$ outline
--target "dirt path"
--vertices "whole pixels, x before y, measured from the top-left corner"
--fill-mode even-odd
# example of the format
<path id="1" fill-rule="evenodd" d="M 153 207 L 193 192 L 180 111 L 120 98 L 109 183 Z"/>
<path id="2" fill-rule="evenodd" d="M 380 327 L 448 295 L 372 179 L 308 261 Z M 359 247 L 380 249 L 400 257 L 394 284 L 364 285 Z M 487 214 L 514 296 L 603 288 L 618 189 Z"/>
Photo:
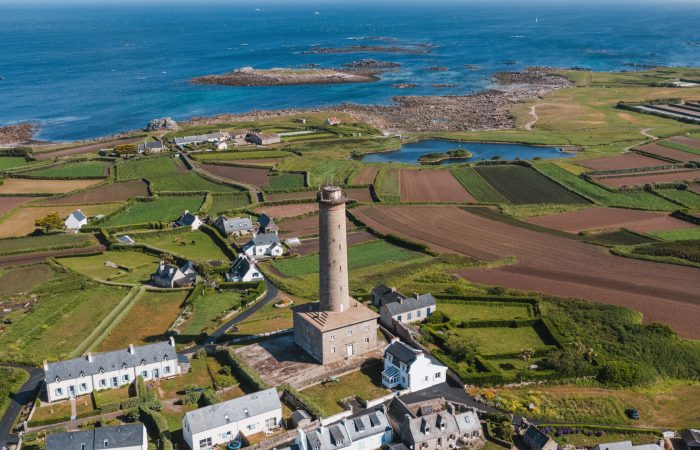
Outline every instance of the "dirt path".
<path id="1" fill-rule="evenodd" d="M 534 105 L 530 107 L 530 111 L 529 112 L 533 118 L 534 119 L 524 125 L 524 129 L 532 132 L 532 128 L 536 123 L 539 119 L 539 117 L 536 111 L 537 106 L 541 106 L 539 105 Z"/>
<path id="2" fill-rule="evenodd" d="M 640 131 L 641 134 L 645 136 L 654 140 L 658 140 L 659 138 L 653 135 L 649 134 L 649 131 L 653 128 L 645 128 Z"/>

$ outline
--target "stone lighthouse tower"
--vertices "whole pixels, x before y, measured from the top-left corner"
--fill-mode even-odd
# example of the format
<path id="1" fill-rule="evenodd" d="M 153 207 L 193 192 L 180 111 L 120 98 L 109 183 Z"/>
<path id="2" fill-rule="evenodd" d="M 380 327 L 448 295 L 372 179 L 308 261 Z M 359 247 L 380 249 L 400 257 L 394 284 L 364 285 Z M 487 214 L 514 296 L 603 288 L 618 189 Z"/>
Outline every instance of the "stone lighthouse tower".
<path id="1" fill-rule="evenodd" d="M 319 235 L 320 311 L 346 312 L 349 305 L 349 293 L 346 227 L 345 205 L 346 197 L 339 187 L 329 186 L 323 188 L 318 194 L 319 210 Z"/>
<path id="2" fill-rule="evenodd" d="M 378 315 L 363 304 L 352 298 L 349 293 L 348 266 L 345 207 L 346 197 L 339 186 L 326 186 L 318 193 L 319 213 L 319 301 L 300 305 L 294 308 L 294 341 L 305 351 L 321 364 L 328 364 L 342 362 L 375 351 L 377 347 L 377 321 Z"/>

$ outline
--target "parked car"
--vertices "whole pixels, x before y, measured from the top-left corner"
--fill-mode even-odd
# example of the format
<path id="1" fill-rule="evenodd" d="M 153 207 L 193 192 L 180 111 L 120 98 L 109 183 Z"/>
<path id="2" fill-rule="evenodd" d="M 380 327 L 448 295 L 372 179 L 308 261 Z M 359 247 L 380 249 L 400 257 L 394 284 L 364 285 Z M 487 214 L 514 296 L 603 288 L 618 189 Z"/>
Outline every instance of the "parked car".
<path id="1" fill-rule="evenodd" d="M 638 410 L 634 408 L 630 408 L 625 411 L 627 416 L 631 419 L 634 420 L 638 420 L 640 419 L 640 415 Z"/>

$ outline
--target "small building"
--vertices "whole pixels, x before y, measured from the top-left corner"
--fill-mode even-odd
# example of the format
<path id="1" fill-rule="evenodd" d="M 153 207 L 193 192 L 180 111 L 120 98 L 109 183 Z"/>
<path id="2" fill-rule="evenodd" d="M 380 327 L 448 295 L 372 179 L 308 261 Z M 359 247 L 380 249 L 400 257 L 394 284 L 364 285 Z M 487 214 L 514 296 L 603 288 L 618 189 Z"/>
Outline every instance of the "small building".
<path id="1" fill-rule="evenodd" d="M 141 423 L 123 425 L 99 427 L 93 429 L 60 433 L 51 433 L 46 435 L 46 450 L 101 450 L 105 449 L 116 450 L 148 450 L 148 439 L 145 426 Z"/>
<path id="2" fill-rule="evenodd" d="M 159 287 L 168 288 L 177 288 L 191 286 L 196 282 L 196 271 L 192 262 L 188 260 L 181 268 L 161 261 L 155 274 L 152 275 L 152 282 Z"/>
<path id="3" fill-rule="evenodd" d="M 145 142 L 138 145 L 137 149 L 138 153 L 143 154 L 160 154 L 167 149 L 161 141 L 153 141 L 151 142 Z"/>
<path id="4" fill-rule="evenodd" d="M 275 222 L 273 218 L 264 213 L 259 215 L 257 222 L 258 228 L 259 233 L 264 233 L 271 234 L 269 233 L 278 234 L 279 230 L 279 226 Z"/>
<path id="5" fill-rule="evenodd" d="M 415 349 L 395 338 L 385 350 L 384 355 L 384 369 L 382 373 L 382 384 L 389 389 L 397 388 L 408 389 L 411 393 L 442 383 L 446 381 L 447 367 L 441 364 L 431 356 L 427 356 L 420 350 Z"/>
<path id="6" fill-rule="evenodd" d="M 297 409 L 292 413 L 291 418 L 291 423 L 293 428 L 299 428 L 306 427 L 310 425 L 312 421 L 312 417 L 310 416 L 308 412 L 302 409 Z"/>
<path id="7" fill-rule="evenodd" d="M 116 238 L 119 243 L 127 245 L 131 245 L 135 244 L 135 240 L 129 236 L 127 235 L 121 235 L 123 236 L 119 236 Z"/>
<path id="8" fill-rule="evenodd" d="M 185 227 L 186 226 L 190 227 L 193 231 L 198 230 L 203 223 L 198 217 L 198 216 L 193 214 L 188 211 L 190 210 L 185 210 L 183 214 L 178 218 L 176 222 L 175 222 L 177 226 Z"/>
<path id="9" fill-rule="evenodd" d="M 216 150 L 223 151 L 221 150 L 226 150 L 228 149 L 228 145 L 227 142 L 217 142 L 215 145 Z"/>
<path id="10" fill-rule="evenodd" d="M 523 442 L 527 450 L 557 450 L 558 444 L 551 438 L 534 425 L 530 424 L 525 424 L 525 429 L 521 433 Z"/>
<path id="11" fill-rule="evenodd" d="M 226 282 L 250 282 L 263 280 L 264 278 L 254 263 L 245 255 L 241 254 L 232 264 L 230 269 L 225 275 Z"/>
<path id="12" fill-rule="evenodd" d="M 432 294 L 422 294 L 415 297 L 403 298 L 398 298 L 397 301 L 384 304 L 380 309 L 380 321 L 384 326 L 391 327 L 394 319 L 398 322 L 406 324 L 425 320 L 429 316 L 436 310 L 436 301 Z"/>
<path id="13" fill-rule="evenodd" d="M 373 288 L 371 292 L 371 296 L 372 304 L 378 308 L 386 304 L 396 302 L 407 298 L 406 296 L 399 292 L 393 287 L 390 287 L 382 284 Z"/>
<path id="14" fill-rule="evenodd" d="M 64 227 L 69 230 L 75 230 L 73 231 L 81 230 L 82 226 L 87 225 L 88 222 L 87 217 L 79 208 L 69 214 L 67 218 L 65 219 L 64 223 Z"/>
<path id="15" fill-rule="evenodd" d="M 297 237 L 293 237 L 285 239 L 285 245 L 290 248 L 294 248 L 298 247 L 302 245 L 300 239 Z"/>
<path id="16" fill-rule="evenodd" d="M 171 336 L 170 340 L 137 347 L 130 345 L 127 349 L 95 354 L 89 353 L 85 356 L 67 360 L 50 363 L 44 363 L 44 378 L 46 387 L 47 401 L 52 402 L 82 395 L 86 395 L 98 390 L 114 389 L 131 384 L 139 375 L 148 380 L 174 377 L 180 373 L 174 339 Z"/>
<path id="17" fill-rule="evenodd" d="M 342 121 L 336 117 L 330 117 L 325 120 L 325 125 L 332 126 L 334 126 L 342 123 Z"/>
<path id="18" fill-rule="evenodd" d="M 216 143 L 225 141 L 230 138 L 230 134 L 226 132 L 217 132 L 201 135 L 178 137 L 175 138 L 175 143 L 178 147 L 183 148 L 188 145 L 197 145 L 201 144 L 205 142 L 212 143 Z"/>
<path id="19" fill-rule="evenodd" d="M 234 236 L 238 237 L 250 234 L 255 228 L 250 218 L 244 217 L 239 217 L 229 218 L 224 215 L 220 215 L 212 224 L 223 236 Z"/>
<path id="20" fill-rule="evenodd" d="M 264 132 L 252 131 L 246 134 L 246 139 L 247 141 L 257 145 L 269 145 L 279 143 L 281 142 L 281 138 L 277 133 L 271 132 Z"/>
<path id="21" fill-rule="evenodd" d="M 345 418 L 338 422 L 325 426 L 321 425 L 307 432 L 299 428 L 295 443 L 300 450 L 326 450 L 345 449 L 349 450 L 378 449 L 390 443 L 393 439 L 393 431 L 384 408 L 379 408 L 362 414 Z"/>
<path id="22" fill-rule="evenodd" d="M 295 117 L 294 122 L 304 124 L 306 124 L 307 120 L 304 118 L 296 118 Z"/>
<path id="23" fill-rule="evenodd" d="M 279 237 L 277 234 L 267 233 L 268 234 L 255 234 L 249 242 L 243 246 L 243 250 L 246 255 L 250 257 L 278 257 L 283 255 L 284 250 Z"/>
<path id="24" fill-rule="evenodd" d="M 265 390 L 188 412 L 184 416 L 182 420 L 183 438 L 192 450 L 211 449 L 218 445 L 223 444 L 239 439 L 241 435 L 249 435 L 268 432 L 280 427 L 282 419 L 282 406 L 277 392 L 275 388 Z"/>
<path id="25" fill-rule="evenodd" d="M 660 443 L 655 444 L 651 444 L 633 445 L 631 441 L 624 441 L 609 443 L 602 443 L 595 446 L 590 450 L 664 450 L 663 440 L 660 439 Z"/>
<path id="26" fill-rule="evenodd" d="M 687 429 L 682 432 L 681 436 L 686 445 L 688 450 L 696 450 L 700 449 L 700 429 Z"/>
<path id="27" fill-rule="evenodd" d="M 458 412 L 454 405 L 448 403 L 444 411 L 431 412 L 417 416 L 413 414 L 406 414 L 399 423 L 399 431 L 400 439 L 409 449 L 443 450 L 468 447 L 475 448 L 483 446 L 484 440 L 482 427 L 476 412 L 470 411 Z"/>

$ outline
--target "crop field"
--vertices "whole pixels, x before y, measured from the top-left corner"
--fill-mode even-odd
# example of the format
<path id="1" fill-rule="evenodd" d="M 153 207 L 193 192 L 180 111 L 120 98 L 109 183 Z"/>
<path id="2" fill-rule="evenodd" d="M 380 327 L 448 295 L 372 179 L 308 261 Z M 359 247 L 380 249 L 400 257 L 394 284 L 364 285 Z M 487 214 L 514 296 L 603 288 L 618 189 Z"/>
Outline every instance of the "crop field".
<path id="1" fill-rule="evenodd" d="M 478 202 L 487 203 L 497 203 L 501 204 L 510 203 L 504 196 L 489 184 L 475 171 L 473 167 L 465 166 L 452 170 L 452 174 L 462 185 Z"/>
<path id="2" fill-rule="evenodd" d="M 226 194 L 216 195 L 212 196 L 214 200 L 210 212 L 215 214 L 221 212 L 230 211 L 245 207 L 250 204 L 249 197 L 247 192 L 233 192 Z"/>
<path id="3" fill-rule="evenodd" d="M 264 213 L 276 219 L 290 217 L 294 217 L 318 211 L 319 207 L 318 203 L 312 203 L 286 204 L 282 205 L 266 206 L 260 207 L 255 210 L 258 213 Z"/>
<path id="4" fill-rule="evenodd" d="M 98 351 L 107 351 L 127 348 L 130 343 L 136 346 L 165 339 L 165 334 L 178 316 L 185 299 L 190 291 L 145 291 L 129 312 L 102 342 L 98 347 Z"/>
<path id="5" fill-rule="evenodd" d="M 641 233 L 664 230 L 691 228 L 695 228 L 695 225 L 672 217 L 666 213 L 616 208 L 605 208 L 601 207 L 558 214 L 538 216 L 526 219 L 526 222 L 541 226 L 571 233 L 579 233 L 583 231 L 598 231 L 624 228 Z"/>
<path id="6" fill-rule="evenodd" d="M 700 179 L 700 170 L 679 170 L 679 171 L 652 173 L 647 173 L 634 176 L 606 177 L 597 177 L 596 181 L 609 187 L 616 188 L 627 186 L 642 186 L 648 184 L 676 182 L 681 182 L 685 181 L 690 182 Z"/>
<path id="7" fill-rule="evenodd" d="M 56 259 L 60 264 L 86 276 L 92 278 L 123 283 L 138 284 L 148 282 L 158 266 L 159 258 L 142 252 L 134 251 L 106 251 L 97 255 L 63 257 Z M 106 262 L 116 263 L 120 268 L 107 267 Z"/>
<path id="8" fill-rule="evenodd" d="M 561 204 L 583 204 L 588 203 L 585 199 L 565 189 L 561 186 L 532 169 L 516 165 L 506 165 L 502 166 L 476 166 L 475 171 L 500 193 L 513 203 L 520 204 L 554 203 Z"/>
<path id="9" fill-rule="evenodd" d="M 152 179 L 152 187 L 155 191 L 170 192 L 181 192 L 208 191 L 213 193 L 226 192 L 240 192 L 241 188 L 234 186 L 221 183 L 217 183 L 209 180 L 193 172 L 185 172 L 177 175 Z"/>
<path id="10" fill-rule="evenodd" d="M 101 185 L 96 187 L 65 196 L 48 199 L 41 202 L 44 205 L 79 204 L 104 203 L 121 202 L 137 197 L 149 197 L 147 184 L 141 180 L 130 180 Z"/>
<path id="11" fill-rule="evenodd" d="M 121 161 L 117 164 L 116 171 L 118 179 L 125 180 L 145 178 L 151 180 L 158 178 L 167 177 L 171 176 L 183 171 L 181 165 L 176 162 L 175 157 L 149 157 L 137 158 Z"/>
<path id="12" fill-rule="evenodd" d="M 292 237 L 296 237 L 313 234 L 317 234 L 319 230 L 319 217 L 317 215 L 289 220 L 278 223 L 280 229 L 279 233 L 283 238 Z M 346 227 L 350 229 L 351 225 L 350 222 L 346 219 Z"/>
<path id="13" fill-rule="evenodd" d="M 156 232 L 132 233 L 130 236 L 139 243 L 143 243 L 157 248 L 173 254 L 181 255 L 189 259 L 204 261 L 227 261 L 228 259 L 222 251 L 216 244 L 209 235 L 201 231 L 193 231 L 190 229 L 174 232 Z"/>
<path id="14" fill-rule="evenodd" d="M 698 158 L 698 155 L 680 150 L 675 149 L 655 143 L 650 143 L 634 148 L 634 150 L 638 150 L 653 155 L 679 162 L 688 162 Z"/>
<path id="15" fill-rule="evenodd" d="M 101 180 L 40 180 L 12 178 L 6 178 L 0 188 L 0 194 L 58 194 L 65 193 L 79 189 L 83 189 L 101 182 Z"/>
<path id="16" fill-rule="evenodd" d="M 82 161 L 84 162 L 68 163 L 46 168 L 29 171 L 25 174 L 37 178 L 70 178 L 93 177 L 106 177 L 108 174 L 108 169 L 112 164 L 102 161 Z"/>
<path id="17" fill-rule="evenodd" d="M 505 327 L 458 328 L 454 329 L 458 334 L 472 337 L 477 341 L 479 353 L 485 355 L 493 355 L 509 353 L 517 353 L 524 349 L 529 348 L 536 350 L 553 344 L 553 342 L 546 342 L 534 327 L 530 326 L 524 326 L 515 328 Z"/>
<path id="18" fill-rule="evenodd" d="M 700 158 L 700 148 L 698 148 L 697 144 L 694 146 L 692 146 L 682 142 L 679 142 L 676 137 L 676 140 L 672 140 L 660 141 L 659 144 L 666 147 L 678 150 L 696 155 Z M 696 140 L 692 140 L 696 143 L 699 141 Z M 690 138 L 684 138 L 687 139 L 692 139 Z"/>
<path id="19" fill-rule="evenodd" d="M 194 338 L 207 329 L 214 326 L 220 322 L 219 319 L 227 312 L 231 310 L 236 309 L 240 306 L 241 296 L 240 291 L 227 289 L 219 291 L 206 291 L 200 296 L 194 299 L 193 313 L 184 326 L 178 338 L 189 337 Z"/>
<path id="20" fill-rule="evenodd" d="M 684 190 L 668 189 L 658 190 L 664 196 L 670 198 L 688 207 L 693 209 L 700 210 L 700 194 L 697 193 L 690 189 Z"/>
<path id="21" fill-rule="evenodd" d="M 377 194 L 382 202 L 400 202 L 401 188 L 401 183 L 400 170 L 398 169 L 382 166 L 377 175 L 375 181 L 375 190 Z"/>
<path id="22" fill-rule="evenodd" d="M 448 316 L 451 320 L 459 322 L 464 321 L 502 320 L 529 319 L 533 317 L 532 307 L 528 304 L 506 303 L 467 302 L 461 301 L 449 301 L 439 300 L 437 306 L 437 310 L 441 311 Z"/>
<path id="23" fill-rule="evenodd" d="M 694 227 L 696 228 L 684 229 L 680 229 L 664 231 L 650 232 L 651 235 L 661 239 L 670 241 L 681 240 L 696 240 L 700 239 L 700 227 Z"/>
<path id="24" fill-rule="evenodd" d="M 363 206 L 352 211 L 358 219 L 382 233 L 399 235 L 415 241 L 424 242 L 436 251 L 463 255 L 491 262 L 510 256 L 517 258 L 517 263 L 500 267 L 463 269 L 458 274 L 475 283 L 499 286 L 628 307 L 643 312 L 645 322 L 659 322 L 671 325 L 680 335 L 700 339 L 700 331 L 695 325 L 700 318 L 700 292 L 695 281 L 697 269 L 618 257 L 610 254 L 600 247 L 515 226 L 482 217 L 453 206 Z"/>
<path id="25" fill-rule="evenodd" d="M 536 164 L 537 169 L 549 177 L 581 195 L 603 205 L 610 206 L 648 210 L 673 211 L 679 208 L 677 205 L 651 193 L 645 191 L 621 192 L 614 192 L 593 184 L 551 163 Z"/>
<path id="26" fill-rule="evenodd" d="M 349 200 L 355 200 L 361 202 L 370 203 L 374 202 L 371 194 L 369 188 L 350 188 L 348 189 L 344 189 L 345 194 L 346 193 Z"/>
<path id="27" fill-rule="evenodd" d="M 24 236 L 32 232 L 36 229 L 35 224 L 36 220 L 56 211 L 63 220 L 66 217 L 77 208 L 76 206 L 56 205 L 57 206 L 33 207 L 25 207 L 19 208 L 13 211 L 1 222 L 0 231 L 0 237 Z M 110 203 L 108 204 L 96 204 L 80 206 L 81 211 L 89 217 L 93 217 L 102 214 L 106 215 L 118 209 L 121 205 L 120 203 Z"/>
<path id="28" fill-rule="evenodd" d="M 0 197 L 0 216 L 8 211 L 31 201 L 39 200 L 42 198 L 34 197 L 27 197 L 14 196 L 10 197 Z"/>
<path id="29" fill-rule="evenodd" d="M 236 182 L 239 182 L 255 186 L 260 188 L 267 185 L 269 181 L 268 177 L 269 169 L 244 167 L 223 165 L 202 164 L 200 168 L 216 176 Z"/>
<path id="30" fill-rule="evenodd" d="M 292 250 L 302 256 L 310 255 L 319 251 L 319 238 L 309 238 L 301 241 L 301 245 Z M 356 232 L 351 232 L 347 233 L 347 245 L 350 246 L 359 244 L 378 239 L 373 235 L 365 231 L 358 231 Z"/>
<path id="31" fill-rule="evenodd" d="M 35 236 L 12 239 L 0 239 L 0 255 L 7 255 L 37 252 L 65 248 L 89 247 L 98 243 L 92 234 L 64 234 L 56 234 L 41 236 Z"/>
<path id="32" fill-rule="evenodd" d="M 269 177 L 269 182 L 265 189 L 267 191 L 280 191 L 304 188 L 305 186 L 305 178 L 303 174 L 297 173 L 290 173 L 280 172 L 282 173 L 270 174 Z"/>
<path id="33" fill-rule="evenodd" d="M 373 184 L 377 175 L 379 171 L 379 166 L 371 166 L 363 165 L 356 174 L 353 178 L 352 183 L 356 185 L 362 185 Z"/>
<path id="34" fill-rule="evenodd" d="M 345 156 L 341 159 L 337 159 L 318 154 L 310 155 L 305 154 L 304 157 L 291 157 L 283 159 L 275 168 L 280 171 L 307 172 L 309 175 L 309 186 L 317 186 L 327 183 L 331 183 L 342 184 L 353 174 L 355 169 L 361 164 L 357 161 L 349 159 Z M 331 151 L 327 147 L 323 148 L 329 155 Z"/>
<path id="35" fill-rule="evenodd" d="M 668 162 L 656 159 L 638 153 L 628 152 L 617 156 L 611 156 L 580 161 L 577 163 L 579 164 L 593 170 L 615 170 L 631 168 L 653 167 L 670 164 Z"/>
<path id="36" fill-rule="evenodd" d="M 38 302 L 27 314 L 19 311 L 9 313 L 6 317 L 11 320 L 11 324 L 3 325 L 4 331 L 0 336 L 0 357 L 7 361 L 20 361 L 32 364 L 40 364 L 43 359 L 55 360 L 64 359 L 93 331 L 94 326 L 102 320 L 121 300 L 128 292 L 127 288 L 108 286 L 93 282 L 71 273 L 60 273 L 38 287 L 33 291 L 38 297 Z M 77 318 L 81 320 L 70 320 Z"/>
<path id="37" fill-rule="evenodd" d="M 34 265 L 14 268 L 0 272 L 0 296 L 10 296 L 30 292 L 36 287 L 52 279 L 54 275 L 53 271 L 47 264 L 38 264 Z"/>
<path id="38" fill-rule="evenodd" d="M 300 200 L 315 199 L 317 194 L 317 190 L 311 190 L 307 191 L 290 192 L 282 193 L 266 193 L 265 198 L 267 202 L 274 202 L 286 200 Z"/>
<path id="39" fill-rule="evenodd" d="M 700 139 L 686 136 L 675 136 L 677 137 L 672 137 L 665 140 L 662 142 L 666 143 L 670 142 L 686 146 L 695 150 L 700 151 Z"/>
<path id="40" fill-rule="evenodd" d="M 135 201 L 126 210 L 122 211 L 115 215 L 110 217 L 104 222 L 100 224 L 107 227 L 161 221 L 172 221 L 177 219 L 186 210 L 193 212 L 197 212 L 203 203 L 203 197 L 198 195 L 193 196 L 162 196 L 152 201 Z"/>
<path id="41" fill-rule="evenodd" d="M 290 153 L 285 151 L 271 150 L 232 150 L 234 151 L 218 152 L 209 152 L 196 154 L 192 154 L 195 160 L 204 162 L 217 161 L 242 160 L 256 159 L 262 161 L 282 158 L 290 155 Z"/>
<path id="42" fill-rule="evenodd" d="M 655 242 L 638 246 L 632 250 L 632 254 L 649 256 L 654 257 L 668 257 L 700 264 L 700 240 L 676 240 L 668 242 Z"/>
<path id="43" fill-rule="evenodd" d="M 400 170 L 400 200 L 406 202 L 442 202 L 465 203 L 472 203 L 476 202 L 475 198 L 463 188 L 461 184 L 455 179 L 449 171 L 433 169 L 435 170 Z"/>

